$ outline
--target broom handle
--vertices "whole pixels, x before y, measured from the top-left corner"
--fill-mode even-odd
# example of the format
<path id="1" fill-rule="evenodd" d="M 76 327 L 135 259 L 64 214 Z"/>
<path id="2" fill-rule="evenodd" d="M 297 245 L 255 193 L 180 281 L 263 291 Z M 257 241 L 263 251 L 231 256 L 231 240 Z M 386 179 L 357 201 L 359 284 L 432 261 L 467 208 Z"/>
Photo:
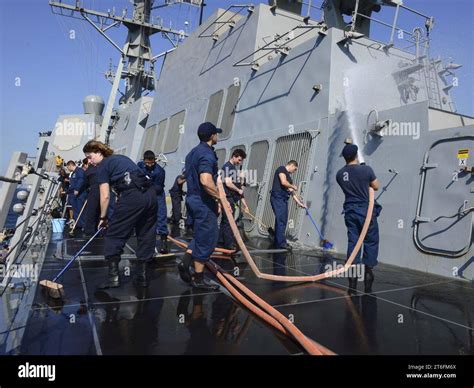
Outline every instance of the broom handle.
<path id="1" fill-rule="evenodd" d="M 248 212 L 243 211 L 247 214 L 252 218 L 258 222 L 264 227 L 267 229 L 269 229 L 269 227 L 262 222 L 261 219 L 260 219 L 252 214 L 249 210 Z"/>
<path id="2" fill-rule="evenodd" d="M 86 243 L 70 260 L 60 272 L 56 275 L 52 281 L 56 282 L 57 279 L 61 277 L 64 272 L 69 268 L 76 259 L 85 249 L 92 241 L 104 228 L 100 227 L 96 232 Z"/>
<path id="3" fill-rule="evenodd" d="M 84 210 L 87 204 L 87 198 L 84 203 L 78 216 L 78 217 L 74 223 L 73 227 L 71 231 L 71 233 L 73 233 L 76 227 L 76 225 L 77 225 Z"/>
<path id="4" fill-rule="evenodd" d="M 305 208 L 306 212 L 306 213 L 310 219 L 316 229 L 319 234 L 320 238 L 323 240 L 325 239 L 323 235 L 322 235 L 313 218 L 310 214 L 307 208 L 306 210 Z"/>
<path id="5" fill-rule="evenodd" d="M 62 213 L 62 217 L 60 218 L 64 218 L 65 216 L 66 211 L 68 207 L 68 200 L 69 194 L 66 194 L 66 198 L 64 208 Z"/>

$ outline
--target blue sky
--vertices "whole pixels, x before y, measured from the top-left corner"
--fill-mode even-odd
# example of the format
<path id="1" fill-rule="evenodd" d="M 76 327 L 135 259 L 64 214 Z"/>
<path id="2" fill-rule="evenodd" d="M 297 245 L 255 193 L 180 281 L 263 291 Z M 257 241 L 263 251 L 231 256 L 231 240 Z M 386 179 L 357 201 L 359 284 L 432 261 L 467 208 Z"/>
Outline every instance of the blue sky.
<path id="1" fill-rule="evenodd" d="M 4 174 L 11 154 L 14 150 L 23 150 L 34 155 L 39 131 L 52 130 L 59 114 L 82 113 L 82 99 L 89 94 L 100 94 L 107 102 L 110 86 L 102 73 L 108 70 L 110 58 L 115 67 L 118 57 L 116 50 L 85 22 L 52 14 L 47 0 L 1 0 L 0 16 L 0 174 Z M 474 116 L 474 31 L 473 27 L 474 13 L 474 2 L 470 0 L 404 0 L 406 5 L 435 17 L 435 27 L 432 34 L 431 57 L 451 58 L 464 66 L 457 71 L 459 86 L 451 90 L 458 112 Z M 199 9 L 183 5 L 176 5 L 158 14 L 165 20 L 165 24 L 179 30 L 185 27 L 183 22 L 188 21 L 190 31 L 197 26 Z M 84 7 L 105 11 L 114 5 L 118 14 L 125 7 L 131 15 L 132 6 L 128 0 L 82 0 Z M 224 8 L 240 1 L 216 0 L 207 0 L 204 18 L 212 13 L 218 6 Z M 158 34 L 152 38 L 153 53 L 157 54 L 172 46 Z M 403 13 L 402 26 L 410 30 L 415 26 L 424 24 L 423 19 Z M 126 29 L 122 27 L 109 30 L 113 39 L 121 46 L 126 38 Z M 377 18 L 389 21 L 393 15 L 387 13 L 374 14 Z M 388 38 L 386 30 L 380 30 L 380 41 Z M 75 31 L 76 39 L 68 39 L 71 28 Z M 19 87 L 14 84 L 17 77 L 22 81 Z M 322 0 L 313 0 L 318 6 Z M 63 0 L 73 4 L 74 0 Z M 253 1 L 257 3 L 268 1 Z"/>

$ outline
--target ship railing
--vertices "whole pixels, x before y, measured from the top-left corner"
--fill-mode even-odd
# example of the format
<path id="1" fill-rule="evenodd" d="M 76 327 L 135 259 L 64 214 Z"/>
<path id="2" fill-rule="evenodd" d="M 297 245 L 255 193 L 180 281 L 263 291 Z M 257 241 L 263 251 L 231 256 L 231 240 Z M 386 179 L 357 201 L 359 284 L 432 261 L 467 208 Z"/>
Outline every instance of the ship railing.
<path id="1" fill-rule="evenodd" d="M 56 203 L 60 207 L 59 192 L 59 183 L 55 178 L 48 175 L 39 170 L 34 172 L 35 175 L 29 179 L 30 192 L 23 211 L 25 215 L 19 217 L 13 231 L 4 232 L 5 239 L 8 239 L 9 245 L 8 251 L 2 259 L 2 279 L 0 285 L 2 289 L 0 296 L 4 293 L 6 289 L 15 287 L 15 283 L 10 281 L 13 277 L 17 277 L 18 269 L 23 265 L 31 267 L 37 264 L 34 257 L 33 248 L 36 247 L 41 251 L 47 247 L 48 234 L 50 230 L 50 224 L 51 212 Z M 30 277 L 23 281 L 25 288 L 32 281 L 38 280 Z M 32 253 L 28 258 L 27 263 L 23 263 L 28 252 Z"/>
<path id="2" fill-rule="evenodd" d="M 415 47 L 415 55 L 417 59 L 422 55 L 427 55 L 427 51 L 429 47 L 430 36 L 429 36 L 434 24 L 434 18 L 407 6 L 402 4 L 401 2 L 396 4 L 392 23 L 388 23 L 384 21 L 358 12 L 358 9 L 360 0 L 356 0 L 355 10 L 353 11 L 351 21 L 348 27 L 351 32 L 355 32 L 357 20 L 361 18 L 369 20 L 389 29 L 390 29 L 390 38 L 383 46 L 383 50 L 388 50 L 395 46 L 395 35 L 397 31 L 401 37 L 400 39 L 406 41 L 404 37 L 407 35 L 411 45 L 400 49 L 407 52 L 410 48 Z M 401 8 L 424 19 L 425 21 L 426 35 L 421 34 L 421 28 L 417 25 L 411 32 L 398 26 L 398 24 Z M 420 47 L 423 43 L 425 49 L 424 53 L 420 55 Z"/>
<path id="3" fill-rule="evenodd" d="M 242 59 L 236 62 L 233 66 L 252 66 L 253 70 L 257 70 L 260 60 L 274 53 L 276 54 L 287 55 L 291 48 L 290 44 L 314 29 L 318 29 L 324 33 L 325 24 L 321 23 L 315 24 L 299 25 L 281 35 L 277 35 L 274 39 L 258 49 L 254 51 Z M 253 57 L 253 60 L 249 61 L 247 60 Z"/>
<path id="4" fill-rule="evenodd" d="M 235 26 L 236 20 L 235 18 L 239 15 L 246 9 L 250 16 L 254 10 L 254 4 L 235 4 L 230 6 L 214 20 L 200 33 L 199 38 L 210 37 L 217 41 L 218 36 L 218 32 L 222 30 L 226 26 L 232 28 Z M 218 27 L 211 33 L 209 32 L 214 26 Z M 226 14 L 229 18 L 223 18 Z"/>

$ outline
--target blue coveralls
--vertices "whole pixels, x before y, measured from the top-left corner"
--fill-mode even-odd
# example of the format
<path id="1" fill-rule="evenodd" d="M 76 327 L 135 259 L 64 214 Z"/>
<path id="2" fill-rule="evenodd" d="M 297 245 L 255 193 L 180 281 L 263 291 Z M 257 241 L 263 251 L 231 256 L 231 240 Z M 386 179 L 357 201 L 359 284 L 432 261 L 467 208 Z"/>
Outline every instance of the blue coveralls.
<path id="1" fill-rule="evenodd" d="M 279 176 L 280 173 L 284 173 L 289 183 L 292 184 L 293 182 L 288 171 L 286 170 L 285 166 L 279 166 L 275 172 L 273 182 L 270 201 L 275 217 L 275 239 L 274 244 L 275 248 L 283 248 L 286 246 L 287 242 L 285 234 L 286 228 L 288 221 L 288 200 L 290 196 L 289 190 L 282 185 Z"/>
<path id="2" fill-rule="evenodd" d="M 187 191 L 186 202 L 191 216 L 194 222 L 194 237 L 188 247 L 192 250 L 192 257 L 196 260 L 203 262 L 207 261 L 217 245 L 218 235 L 218 226 L 217 221 L 218 209 L 218 205 L 214 198 L 207 193 L 200 182 L 200 174 L 205 173 L 211 174 L 216 181 L 217 177 L 217 157 L 212 147 L 205 142 L 201 142 L 186 155 L 185 168 L 185 175 L 187 183 Z"/>
<path id="3" fill-rule="evenodd" d="M 235 239 L 228 219 L 225 213 L 226 212 L 222 212 L 221 221 L 219 232 L 219 242 L 225 247 L 230 249 L 234 248 L 235 244 Z M 235 166 L 229 161 L 222 166 L 222 181 L 226 178 L 232 178 L 233 184 L 239 188 L 242 187 L 237 176 L 237 170 Z M 240 195 L 226 186 L 224 182 L 224 187 L 227 199 L 230 205 L 233 216 L 235 214 L 236 205 L 240 199 Z"/>
<path id="4" fill-rule="evenodd" d="M 84 227 L 85 223 L 85 208 L 79 220 L 78 221 L 78 217 L 80 213 L 85 201 L 87 197 L 87 193 L 85 190 L 85 171 L 81 167 L 77 167 L 72 173 L 70 177 L 70 182 L 68 191 L 69 197 L 69 202 L 72 206 L 73 210 L 74 219 L 77 223 L 76 227 L 80 228 Z M 76 196 L 73 191 L 77 191 L 80 193 Z"/>
<path id="5" fill-rule="evenodd" d="M 160 165 L 156 164 L 150 170 L 142 160 L 137 164 L 140 169 L 152 179 L 157 195 L 157 204 L 158 208 L 157 213 L 157 218 L 156 233 L 162 236 L 168 236 L 167 215 L 166 197 L 164 189 L 165 183 L 165 171 Z"/>
<path id="6" fill-rule="evenodd" d="M 87 206 L 85 210 L 85 223 L 84 232 L 89 235 L 94 234 L 97 229 L 100 217 L 100 195 L 99 186 L 97 180 L 97 166 L 89 165 L 88 169 L 85 171 L 87 199 Z"/>
<path id="7" fill-rule="evenodd" d="M 179 174 L 176 178 L 172 187 L 169 191 L 171 199 L 172 205 L 172 218 L 171 216 L 172 221 L 175 225 L 179 225 L 180 221 L 182 217 L 181 203 L 183 199 L 183 188 L 184 182 L 181 184 L 178 183 L 178 179 L 184 179 L 184 175 Z"/>
<path id="8" fill-rule="evenodd" d="M 105 158 L 98 166 L 97 178 L 98 184 L 109 183 L 118 194 L 118 198 L 105 238 L 104 255 L 106 259 L 119 261 L 125 245 L 134 230 L 136 231 L 137 243 L 136 255 L 139 260 L 148 260 L 152 258 L 155 252 L 156 238 L 155 229 L 157 213 L 157 205 L 156 192 L 151 181 L 131 159 L 123 155 L 113 155 Z"/>
<path id="9" fill-rule="evenodd" d="M 364 165 L 347 165 L 339 170 L 336 176 L 336 180 L 345 194 L 344 211 L 345 224 L 347 228 L 348 243 L 347 254 L 347 259 L 352 252 L 360 235 L 366 217 L 369 200 L 369 184 L 376 179 L 376 177 L 371 167 Z M 363 250 L 362 263 L 372 268 L 378 263 L 379 235 L 377 219 L 382 207 L 378 204 L 375 204 L 372 219 L 366 236 L 364 240 L 362 249 L 359 251 L 353 263 L 356 264 L 361 264 L 361 251 Z"/>

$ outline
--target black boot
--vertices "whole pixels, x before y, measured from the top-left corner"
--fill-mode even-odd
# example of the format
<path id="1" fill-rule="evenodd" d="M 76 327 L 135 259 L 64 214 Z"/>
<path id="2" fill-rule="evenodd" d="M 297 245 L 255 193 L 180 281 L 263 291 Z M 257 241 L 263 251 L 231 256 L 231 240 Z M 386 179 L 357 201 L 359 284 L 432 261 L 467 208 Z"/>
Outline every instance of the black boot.
<path id="1" fill-rule="evenodd" d="M 190 283 L 192 280 L 192 276 L 189 268 L 192 262 L 192 255 L 189 253 L 185 253 L 182 260 L 178 265 L 179 274 L 181 279 L 186 283 Z"/>
<path id="2" fill-rule="evenodd" d="M 372 271 L 372 268 L 365 265 L 364 272 L 364 281 L 365 293 L 371 293 L 372 291 L 372 285 L 374 281 L 375 277 Z"/>
<path id="3" fill-rule="evenodd" d="M 355 276 L 351 276 L 348 278 L 349 282 L 349 286 L 348 293 L 351 294 L 356 294 L 357 292 L 357 286 L 358 278 Z"/>
<path id="4" fill-rule="evenodd" d="M 119 268 L 119 261 L 117 260 L 108 260 L 108 276 L 107 281 L 104 282 L 100 284 L 98 288 L 101 289 L 106 289 L 120 287 Z"/>
<path id="5" fill-rule="evenodd" d="M 138 266 L 135 277 L 133 282 L 136 286 L 141 287 L 148 287 L 147 277 L 146 273 L 147 267 L 147 262 L 144 260 L 142 260 L 137 264 Z"/>
<path id="6" fill-rule="evenodd" d="M 192 280 L 191 284 L 193 288 L 210 291 L 214 291 L 220 288 L 216 285 L 212 285 L 208 280 L 204 278 L 204 276 L 203 272 L 199 273 L 195 273 Z"/>
<path id="7" fill-rule="evenodd" d="M 160 249 L 160 253 L 163 254 L 168 254 L 169 252 L 167 237 L 167 235 L 161 235 Z"/>

